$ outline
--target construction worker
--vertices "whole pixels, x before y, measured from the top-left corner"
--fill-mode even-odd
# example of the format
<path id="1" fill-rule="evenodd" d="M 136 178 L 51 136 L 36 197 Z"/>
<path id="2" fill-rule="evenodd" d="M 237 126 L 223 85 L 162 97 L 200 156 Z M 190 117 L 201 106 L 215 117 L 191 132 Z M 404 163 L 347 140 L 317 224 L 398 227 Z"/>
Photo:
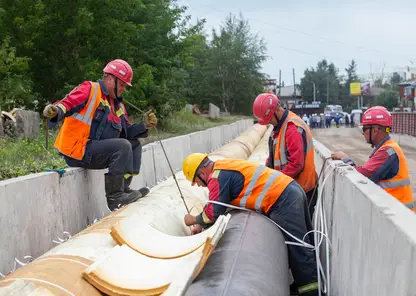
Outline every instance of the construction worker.
<path id="1" fill-rule="evenodd" d="M 184 160 L 182 169 L 185 176 L 192 184 L 209 188 L 209 200 L 257 211 L 267 216 L 296 237 L 302 239 L 305 235 L 305 242 L 313 245 L 313 236 L 305 234 L 312 229 L 309 213 L 307 209 L 306 196 L 301 187 L 290 177 L 280 172 L 250 161 L 229 159 L 218 160 L 214 162 L 209 159 L 207 154 L 193 153 Z M 312 249 L 292 245 L 288 245 L 289 263 L 300 295 L 318 295 L 317 272 L 315 253 Z M 196 217 L 188 214 L 184 217 L 184 221 L 187 226 L 197 225 L 193 232 L 198 232 L 214 223 L 217 218 L 226 211 L 226 207 L 221 205 L 208 203 L 201 214 Z M 287 240 L 294 240 L 284 233 Z"/>
<path id="2" fill-rule="evenodd" d="M 105 189 L 108 206 L 111 211 L 119 207 L 135 201 L 149 193 L 149 188 L 145 187 L 138 190 L 133 190 L 129 187 L 132 181 L 133 176 L 140 173 L 142 147 L 139 138 L 148 137 L 148 129 L 154 127 L 157 123 L 157 119 L 154 113 L 149 111 L 145 114 L 143 123 L 130 124 L 128 117 L 121 95 L 127 86 L 131 86 L 133 71 L 129 64 L 125 60 L 117 59 L 108 63 L 103 70 L 103 78 L 97 82 L 85 81 L 76 87 L 61 101 L 46 106 L 43 112 L 44 116 L 50 119 L 49 126 L 53 127 L 63 119 L 63 123 L 54 145 L 70 167 L 82 167 L 88 169 L 109 169 L 105 176 Z"/>
<path id="3" fill-rule="evenodd" d="M 364 112 L 362 119 L 362 132 L 367 143 L 371 144 L 374 149 L 370 156 L 369 160 L 362 166 L 356 167 L 356 170 L 371 180 L 412 210 L 414 207 L 414 202 L 407 163 L 405 156 L 398 143 L 391 139 L 389 135 L 392 125 L 392 116 L 385 107 L 375 106 Z M 346 163 L 355 166 L 355 164 L 349 156 L 343 152 L 339 151 L 331 155 L 333 159 L 341 160 Z"/>
<path id="4" fill-rule="evenodd" d="M 296 180 L 306 193 L 309 205 L 311 218 L 312 217 L 316 200 L 317 190 L 314 190 L 317 182 L 317 175 L 315 169 L 312 135 L 309 128 L 301 118 L 292 112 L 284 109 L 279 106 L 279 100 L 277 96 L 272 94 L 260 94 L 255 100 L 253 106 L 253 114 L 257 119 L 259 124 L 263 125 L 272 124 L 274 127 L 269 139 L 269 156 L 266 162 L 266 166 L 280 171 Z"/>

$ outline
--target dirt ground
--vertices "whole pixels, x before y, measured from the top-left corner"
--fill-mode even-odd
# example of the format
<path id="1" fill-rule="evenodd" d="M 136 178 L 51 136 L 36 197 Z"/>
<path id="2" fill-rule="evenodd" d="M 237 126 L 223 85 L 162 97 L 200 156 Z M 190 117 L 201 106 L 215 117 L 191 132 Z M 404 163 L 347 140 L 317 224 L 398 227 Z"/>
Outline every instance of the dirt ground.
<path id="1" fill-rule="evenodd" d="M 312 129 L 313 136 L 332 151 L 342 151 L 349 155 L 354 160 L 357 165 L 361 165 L 365 163 L 373 150 L 370 145 L 366 143 L 361 131 L 357 128 L 349 128 L 341 127 L 339 128 L 334 127 L 327 129 Z M 406 157 L 409 169 L 409 173 L 412 183 L 414 197 L 416 197 L 416 148 L 402 145 L 401 146 Z"/>

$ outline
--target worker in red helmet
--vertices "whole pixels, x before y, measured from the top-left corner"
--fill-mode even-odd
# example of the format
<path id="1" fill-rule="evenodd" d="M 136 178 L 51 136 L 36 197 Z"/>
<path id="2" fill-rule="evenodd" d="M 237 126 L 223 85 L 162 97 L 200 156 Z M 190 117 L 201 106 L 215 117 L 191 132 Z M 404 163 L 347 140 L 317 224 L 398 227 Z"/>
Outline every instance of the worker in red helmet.
<path id="1" fill-rule="evenodd" d="M 108 206 L 111 211 L 125 205 L 135 201 L 149 193 L 149 188 L 145 187 L 138 190 L 129 189 L 133 176 L 140 173 L 142 148 L 139 138 L 144 138 L 148 136 L 148 129 L 154 127 L 157 123 L 157 119 L 154 113 L 149 111 L 145 114 L 144 123 L 129 123 L 128 115 L 121 96 L 128 86 L 132 86 L 133 70 L 127 62 L 119 58 L 108 63 L 103 70 L 103 77 L 96 82 L 86 81 L 76 87 L 62 100 L 46 106 L 43 112 L 44 116 L 49 119 L 49 126 L 54 127 L 59 122 L 64 121 L 54 145 L 70 167 L 82 167 L 88 169 L 109 169 L 105 176 L 105 189 Z"/>
<path id="2" fill-rule="evenodd" d="M 312 135 L 308 126 L 301 118 L 292 112 L 279 106 L 279 99 L 275 94 L 264 93 L 257 96 L 253 105 L 253 114 L 257 119 L 259 124 L 263 125 L 272 124 L 273 128 L 269 140 L 269 156 L 266 162 L 266 166 L 280 171 L 296 180 L 305 192 L 308 200 L 310 215 L 312 217 L 316 201 L 316 189 L 317 175 L 315 169 Z"/>
<path id="3" fill-rule="evenodd" d="M 362 119 L 362 132 L 367 143 L 371 144 L 374 149 L 370 156 L 369 160 L 362 166 L 356 167 L 356 170 L 367 177 L 401 202 L 410 209 L 414 210 L 414 202 L 407 163 L 405 156 L 398 143 L 391 139 L 389 135 L 392 125 L 392 116 L 385 107 L 379 106 L 375 106 L 364 112 Z M 333 159 L 341 160 L 348 164 L 355 166 L 355 164 L 349 156 L 343 152 L 339 151 L 331 155 Z"/>

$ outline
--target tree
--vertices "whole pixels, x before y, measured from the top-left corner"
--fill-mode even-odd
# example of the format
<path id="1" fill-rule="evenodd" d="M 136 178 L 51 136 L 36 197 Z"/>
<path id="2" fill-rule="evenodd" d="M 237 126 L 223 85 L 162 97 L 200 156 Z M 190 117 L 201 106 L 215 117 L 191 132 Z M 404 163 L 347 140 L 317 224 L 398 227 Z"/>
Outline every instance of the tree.
<path id="1" fill-rule="evenodd" d="M 357 72 L 357 65 L 354 59 L 353 59 L 349 65 L 348 64 L 348 68 L 345 68 L 345 70 L 347 73 L 347 82 L 348 84 L 352 82 L 358 82 L 359 80 L 358 76 L 356 72 Z"/>
<path id="2" fill-rule="evenodd" d="M 200 53 L 202 57 L 199 62 L 200 67 L 194 70 L 193 77 L 200 87 L 195 92 L 194 102 L 203 103 L 210 101 L 222 107 L 225 111 L 251 114 L 251 106 L 254 99 L 262 90 L 262 82 L 265 77 L 260 71 L 262 62 L 266 60 L 266 47 L 264 41 L 257 35 L 250 34 L 250 27 L 247 20 L 241 15 L 238 17 L 231 15 L 226 18 L 224 23 L 218 30 L 212 29 L 212 41 L 208 44 L 204 51 Z M 206 98 L 203 101 L 199 98 Z"/>
<path id="3" fill-rule="evenodd" d="M 402 77 L 396 72 L 395 71 L 392 75 L 392 77 L 390 79 L 390 84 L 393 88 L 397 88 L 398 90 L 398 85 L 403 81 Z"/>
<path id="4" fill-rule="evenodd" d="M 25 57 L 20 57 L 16 55 L 16 48 L 10 47 L 9 38 L 5 38 L 0 48 L 0 55 L 3 59 L 0 59 L 0 109 L 10 110 L 16 107 L 22 107 L 27 106 L 32 107 L 36 104 L 35 95 L 32 94 L 32 81 L 26 78 L 28 75 L 28 65 L 29 59 Z"/>
<path id="5" fill-rule="evenodd" d="M 313 84 L 315 84 L 316 97 L 317 101 L 326 102 L 327 98 L 333 103 L 337 103 L 339 96 L 339 85 L 338 70 L 333 63 L 328 64 L 327 60 L 323 59 L 324 60 L 318 62 L 316 68 L 312 68 L 304 70 L 304 76 L 301 80 L 300 87 L 303 98 L 308 101 L 312 101 L 314 96 Z"/>
<path id="6" fill-rule="evenodd" d="M 398 102 L 399 94 L 397 91 L 391 90 L 387 90 L 381 93 L 377 96 L 375 101 L 376 105 L 383 106 L 387 108 L 388 110 L 392 110 L 393 108 L 397 106 Z"/>

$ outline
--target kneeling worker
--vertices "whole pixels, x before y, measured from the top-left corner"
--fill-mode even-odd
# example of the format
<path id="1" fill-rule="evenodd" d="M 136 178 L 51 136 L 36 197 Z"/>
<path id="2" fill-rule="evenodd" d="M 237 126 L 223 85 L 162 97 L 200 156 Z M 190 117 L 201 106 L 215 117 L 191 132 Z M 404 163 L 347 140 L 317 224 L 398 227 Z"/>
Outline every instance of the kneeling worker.
<path id="1" fill-rule="evenodd" d="M 374 149 L 370 156 L 370 159 L 362 166 L 356 167 L 356 170 L 374 182 L 409 208 L 414 210 L 414 200 L 412 195 L 412 191 L 406 159 L 404 154 L 398 143 L 390 138 L 389 133 L 392 126 L 392 116 L 385 107 L 376 106 L 369 109 L 363 114 L 362 123 L 363 127 L 362 132 L 367 143 L 371 144 Z M 337 152 L 331 155 L 333 159 L 341 160 L 345 163 L 355 166 L 355 164 L 349 156 L 343 152 Z"/>
<path id="2" fill-rule="evenodd" d="M 299 185 L 290 177 L 278 171 L 248 161 L 228 159 L 213 161 L 209 159 L 207 154 L 193 153 L 186 158 L 183 163 L 183 172 L 187 179 L 198 186 L 208 187 L 209 193 L 209 200 L 216 201 L 240 207 L 258 211 L 267 216 L 297 238 L 302 239 L 306 233 L 312 229 L 305 193 Z M 312 249 L 298 246 L 288 245 L 290 267 L 300 295 L 318 295 L 317 272 L 315 253 Z M 225 213 L 226 207 L 221 205 L 209 203 L 201 214 L 196 217 L 188 214 L 184 217 L 187 226 L 197 225 L 204 228 L 214 223 L 218 216 Z M 306 243 L 313 244 L 313 234 L 304 237 Z M 284 233 L 286 240 L 291 240 Z"/>
<path id="3" fill-rule="evenodd" d="M 138 190 L 131 190 L 130 186 L 133 176 L 140 173 L 142 147 L 138 138 L 148 137 L 148 129 L 156 125 L 158 118 L 150 111 L 145 114 L 144 123 L 130 124 L 121 96 L 127 86 L 131 86 L 133 71 L 129 64 L 123 60 L 117 59 L 108 63 L 104 69 L 103 79 L 97 82 L 85 81 L 74 89 L 63 99 L 59 102 L 46 106 L 43 113 L 45 117 L 50 118 L 49 124 L 52 128 L 59 122 L 63 120 L 63 124 L 54 145 L 70 167 L 82 167 L 88 169 L 103 169 L 108 168 L 108 172 L 105 176 L 105 189 L 108 206 L 111 211 L 119 207 L 135 201 L 149 193 L 149 189 L 145 187 Z"/>

